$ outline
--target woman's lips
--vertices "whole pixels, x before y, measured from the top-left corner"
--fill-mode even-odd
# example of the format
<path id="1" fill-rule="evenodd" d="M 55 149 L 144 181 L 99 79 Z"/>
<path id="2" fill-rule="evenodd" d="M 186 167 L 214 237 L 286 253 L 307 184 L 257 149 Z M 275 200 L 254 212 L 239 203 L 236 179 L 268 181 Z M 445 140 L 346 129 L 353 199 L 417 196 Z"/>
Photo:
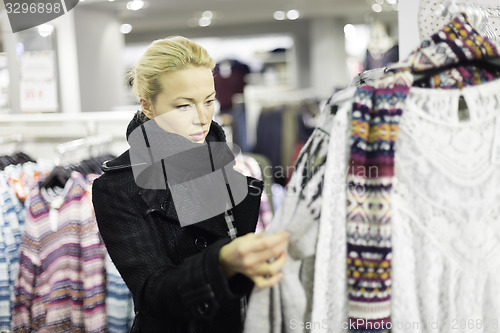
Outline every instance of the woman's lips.
<path id="1" fill-rule="evenodd" d="M 205 136 L 207 132 L 206 131 L 200 132 L 193 134 L 188 135 L 194 140 L 192 141 L 201 141 L 205 139 Z"/>

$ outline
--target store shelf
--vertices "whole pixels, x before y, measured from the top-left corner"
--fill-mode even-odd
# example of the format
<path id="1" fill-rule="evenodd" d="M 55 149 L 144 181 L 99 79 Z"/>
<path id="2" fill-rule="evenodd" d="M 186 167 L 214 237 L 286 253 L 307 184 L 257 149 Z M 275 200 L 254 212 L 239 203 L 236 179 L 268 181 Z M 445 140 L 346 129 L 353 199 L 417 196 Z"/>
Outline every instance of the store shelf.
<path id="1" fill-rule="evenodd" d="M 135 112 L 125 111 L 108 111 L 104 112 L 87 112 L 75 114 L 69 113 L 48 113 L 26 114 L 6 114 L 0 115 L 0 124 L 11 123 L 28 123 L 33 124 L 40 123 L 61 122 L 59 123 L 72 122 L 89 122 L 87 123 L 127 120 L 129 121 Z"/>
<path id="2" fill-rule="evenodd" d="M 50 113 L 44 114 L 18 114 L 0 115 L 0 137 L 7 137 L 13 135 L 20 135 L 22 138 L 22 142 L 14 145 L 12 144 L 0 145 L 0 149 L 4 154 L 8 154 L 13 150 L 22 150 L 37 159 L 44 158 L 54 160 L 58 158 L 56 149 L 57 145 L 66 142 L 87 137 L 105 134 L 111 136 L 110 152 L 117 155 L 128 148 L 125 135 L 127 126 L 134 113 L 133 111 L 111 111 L 107 112 L 93 112 L 73 114 Z"/>

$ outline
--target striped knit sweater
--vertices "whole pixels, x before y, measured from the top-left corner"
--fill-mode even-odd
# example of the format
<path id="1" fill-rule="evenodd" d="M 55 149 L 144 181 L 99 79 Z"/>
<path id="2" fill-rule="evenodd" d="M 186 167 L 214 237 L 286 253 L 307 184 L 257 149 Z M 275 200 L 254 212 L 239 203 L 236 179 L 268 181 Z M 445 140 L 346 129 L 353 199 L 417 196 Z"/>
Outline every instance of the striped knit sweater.
<path id="1" fill-rule="evenodd" d="M 498 58 L 499 54 L 495 45 L 478 34 L 465 15 L 459 15 L 441 30 L 432 36 L 432 41 L 426 41 L 405 60 L 388 69 L 386 74 L 373 84 L 359 87 L 354 97 L 352 116 L 349 171 L 347 179 L 348 184 L 347 199 L 347 259 L 349 332 L 388 332 L 391 328 L 391 265 L 392 257 L 391 234 L 391 192 L 394 173 L 394 155 L 399 123 L 405 104 L 406 98 L 414 80 L 414 74 L 443 71 L 447 66 L 456 68 L 430 77 L 434 87 L 444 86 L 460 88 L 464 86 L 478 84 L 496 75 L 469 75 L 473 73 L 481 73 L 470 67 L 487 59 Z"/>
<path id="2" fill-rule="evenodd" d="M 20 262 L 19 275 L 16 284 L 16 296 L 13 314 L 13 332 L 55 333 L 62 332 L 105 332 L 107 324 L 105 301 L 105 248 L 100 238 L 94 216 L 88 185 L 81 174 L 74 172 L 59 197 L 50 196 L 35 186 L 28 199 L 26 222 L 20 252 Z M 58 213 L 50 213 L 51 207 Z M 56 198 L 64 199 L 58 203 Z"/>

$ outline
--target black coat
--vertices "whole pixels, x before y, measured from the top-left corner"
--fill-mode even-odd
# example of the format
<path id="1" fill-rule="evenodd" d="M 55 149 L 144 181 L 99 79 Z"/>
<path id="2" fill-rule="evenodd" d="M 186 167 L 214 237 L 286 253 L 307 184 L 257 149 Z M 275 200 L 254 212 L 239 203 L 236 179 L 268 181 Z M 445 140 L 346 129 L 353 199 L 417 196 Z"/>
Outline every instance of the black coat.
<path id="1" fill-rule="evenodd" d="M 109 253 L 113 261 L 133 295 L 136 317 L 133 331 L 149 333 L 160 332 L 178 332 L 182 333 L 197 332 L 241 332 L 242 320 L 240 314 L 240 296 L 248 297 L 253 284 L 248 278 L 239 274 L 228 280 L 223 273 L 218 259 L 220 248 L 230 241 L 224 214 L 186 227 L 180 226 L 170 192 L 166 190 L 151 190 L 141 188 L 136 185 L 130 163 L 129 151 L 103 165 L 104 174 L 93 182 L 93 202 L 99 230 Z M 247 177 L 249 192 L 245 199 L 234 208 L 234 215 L 238 236 L 254 231 L 259 212 L 262 181 Z M 219 125 L 213 122 L 206 141 L 224 141 L 225 137 Z M 128 134 L 140 124 L 136 116 L 128 127 Z"/>

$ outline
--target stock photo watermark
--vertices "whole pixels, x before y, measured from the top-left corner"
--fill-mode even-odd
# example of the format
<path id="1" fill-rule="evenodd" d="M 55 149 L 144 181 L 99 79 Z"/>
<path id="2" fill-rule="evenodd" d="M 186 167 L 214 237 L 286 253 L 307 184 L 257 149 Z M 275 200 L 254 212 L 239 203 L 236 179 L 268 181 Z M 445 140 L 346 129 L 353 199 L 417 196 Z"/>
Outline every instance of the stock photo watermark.
<path id="1" fill-rule="evenodd" d="M 35 27 L 53 20 L 65 14 L 74 8 L 79 2 L 79 0 L 37 0 L 33 1 L 25 0 L 4 0 L 5 11 L 8 17 L 11 29 L 13 33 L 19 32 L 28 29 Z"/>
<path id="2" fill-rule="evenodd" d="M 296 319 L 290 319 L 288 325 L 291 330 L 315 330 L 319 331 L 326 330 L 344 331 L 361 329 L 370 330 L 390 330 L 392 329 L 405 330 L 405 332 L 448 332 L 470 330 L 476 331 L 489 330 L 496 330 L 500 329 L 500 323 L 499 319 L 483 318 L 452 318 L 448 319 L 435 319 L 427 321 L 397 321 L 373 321 L 362 319 L 353 319 L 348 321 L 338 322 L 328 319 L 324 319 L 320 321 L 303 321 Z"/>

